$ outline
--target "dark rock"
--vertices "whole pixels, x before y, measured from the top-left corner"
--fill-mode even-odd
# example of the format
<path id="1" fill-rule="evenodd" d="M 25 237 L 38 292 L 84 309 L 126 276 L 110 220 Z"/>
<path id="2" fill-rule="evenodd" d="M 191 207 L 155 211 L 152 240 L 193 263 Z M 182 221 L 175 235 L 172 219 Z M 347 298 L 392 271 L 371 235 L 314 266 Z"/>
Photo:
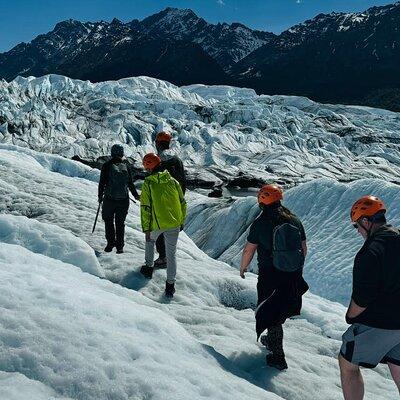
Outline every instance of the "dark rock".
<path id="1" fill-rule="evenodd" d="M 223 192 L 221 188 L 214 188 L 208 195 L 208 197 L 215 198 L 219 198 L 223 197 Z"/>
<path id="2" fill-rule="evenodd" d="M 247 176 L 242 173 L 239 173 L 240 176 L 237 177 L 230 180 L 229 181 L 226 186 L 229 188 L 237 187 L 241 188 L 260 187 L 264 184 L 264 181 L 258 178 L 253 177 L 251 176 Z"/>

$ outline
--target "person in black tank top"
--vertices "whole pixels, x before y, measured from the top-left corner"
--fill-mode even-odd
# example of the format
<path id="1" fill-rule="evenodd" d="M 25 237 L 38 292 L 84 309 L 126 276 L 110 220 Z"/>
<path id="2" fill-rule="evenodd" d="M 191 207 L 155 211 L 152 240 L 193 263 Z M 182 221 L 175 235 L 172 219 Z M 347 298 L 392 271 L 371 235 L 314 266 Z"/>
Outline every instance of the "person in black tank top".
<path id="1" fill-rule="evenodd" d="M 304 260 L 307 252 L 305 229 L 299 219 L 289 210 L 281 204 L 283 193 L 280 187 L 276 185 L 264 185 L 258 193 L 258 200 L 262 213 L 252 224 L 243 252 L 240 273 L 241 277 L 245 278 L 245 273 L 256 251 L 258 260 L 258 281 L 257 285 L 258 301 L 258 306 L 256 310 L 256 323 L 257 339 L 267 328 L 268 334 L 260 337 L 262 342 L 270 353 L 266 357 L 267 364 L 280 370 L 286 369 L 287 365 L 283 349 L 283 330 L 282 326 L 286 319 L 292 316 L 300 314 L 301 306 L 301 296 L 309 289 L 302 276 Z M 295 236 L 286 239 L 286 248 L 277 249 L 277 231 L 288 228 L 295 232 Z M 301 260 L 290 269 L 294 254 L 296 255 L 296 260 Z M 280 258 L 285 261 L 279 266 Z"/>

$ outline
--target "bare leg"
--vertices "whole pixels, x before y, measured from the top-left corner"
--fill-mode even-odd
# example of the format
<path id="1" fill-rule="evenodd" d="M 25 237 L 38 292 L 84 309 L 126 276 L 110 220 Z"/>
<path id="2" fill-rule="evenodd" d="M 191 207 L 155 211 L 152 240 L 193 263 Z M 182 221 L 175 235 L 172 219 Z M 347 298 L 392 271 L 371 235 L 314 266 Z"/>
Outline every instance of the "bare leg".
<path id="1" fill-rule="evenodd" d="M 400 393 L 400 366 L 390 363 L 388 363 L 389 368 L 393 379 Z"/>
<path id="2" fill-rule="evenodd" d="M 360 370 L 358 366 L 351 363 L 346 360 L 339 354 L 339 364 L 341 376 L 342 387 L 344 398 L 346 400 L 362 400 L 364 397 L 364 384 L 362 376 Z"/>

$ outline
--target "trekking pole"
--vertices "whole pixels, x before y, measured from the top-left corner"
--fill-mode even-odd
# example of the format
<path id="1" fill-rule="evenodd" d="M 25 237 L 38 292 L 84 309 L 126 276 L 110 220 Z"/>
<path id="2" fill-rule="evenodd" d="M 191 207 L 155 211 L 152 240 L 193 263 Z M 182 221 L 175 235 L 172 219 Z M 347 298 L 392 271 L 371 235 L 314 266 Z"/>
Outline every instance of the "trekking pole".
<path id="1" fill-rule="evenodd" d="M 129 200 L 136 204 L 137 202 L 133 199 L 130 197 L 129 196 Z"/>
<path id="2" fill-rule="evenodd" d="M 99 202 L 98 208 L 97 211 L 96 216 L 93 227 L 92 232 L 93 235 L 97 222 L 98 218 L 101 205 L 102 202 Z"/>

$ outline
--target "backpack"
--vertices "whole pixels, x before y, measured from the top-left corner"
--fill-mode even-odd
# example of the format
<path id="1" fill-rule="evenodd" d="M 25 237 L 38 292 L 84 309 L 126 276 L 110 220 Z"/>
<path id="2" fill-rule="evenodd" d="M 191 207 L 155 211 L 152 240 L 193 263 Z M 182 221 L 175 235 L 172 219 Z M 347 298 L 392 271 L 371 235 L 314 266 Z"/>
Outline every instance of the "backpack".
<path id="1" fill-rule="evenodd" d="M 129 195 L 128 188 L 129 176 L 128 165 L 124 162 L 112 164 L 111 163 L 110 167 L 107 185 L 105 191 L 105 195 L 109 198 L 116 200 L 121 200 L 126 199 Z"/>
<path id="2" fill-rule="evenodd" d="M 273 231 L 273 238 L 272 255 L 274 267 L 283 272 L 293 272 L 302 268 L 304 264 L 305 259 L 302 247 L 301 233 L 298 227 L 289 223 L 283 223 L 283 224 L 276 226 Z"/>

